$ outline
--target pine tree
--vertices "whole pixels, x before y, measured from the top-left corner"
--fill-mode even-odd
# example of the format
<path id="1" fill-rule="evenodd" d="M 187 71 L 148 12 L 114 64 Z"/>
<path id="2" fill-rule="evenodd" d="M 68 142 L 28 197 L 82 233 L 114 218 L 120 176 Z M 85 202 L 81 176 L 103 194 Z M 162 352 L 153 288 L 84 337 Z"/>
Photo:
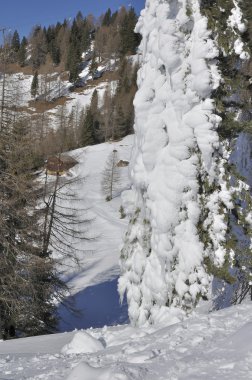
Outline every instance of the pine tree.
<path id="1" fill-rule="evenodd" d="M 92 95 L 90 106 L 90 110 L 92 114 L 93 118 L 93 123 L 94 139 L 94 143 L 98 143 L 101 142 L 101 138 L 100 121 L 100 112 L 98 104 L 98 93 L 96 89 L 95 89 Z"/>
<path id="2" fill-rule="evenodd" d="M 97 70 L 98 66 L 98 64 L 96 60 L 97 59 L 96 55 L 93 55 L 90 67 L 90 72 L 93 78 Z"/>
<path id="3" fill-rule="evenodd" d="M 19 51 L 20 47 L 20 40 L 19 35 L 17 31 L 16 29 L 13 35 L 11 43 L 11 47 L 14 51 L 16 53 Z"/>
<path id="4" fill-rule="evenodd" d="M 217 0 L 217 5 L 213 10 L 208 1 L 204 1 L 201 5 L 202 12 L 208 17 L 208 24 L 220 48 L 220 54 L 218 58 L 218 66 L 222 76 L 222 84 L 213 94 L 216 104 L 216 110 L 222 121 L 219 128 L 219 134 L 226 151 L 231 156 L 226 165 L 228 174 L 226 176 L 229 186 L 232 190 L 234 208 L 227 216 L 229 228 L 226 245 L 234 257 L 232 272 L 236 279 L 235 283 L 231 287 L 226 284 L 222 285 L 220 297 L 216 299 L 216 305 L 220 308 L 221 301 L 238 303 L 244 299 L 249 291 L 249 284 L 251 280 L 251 242 L 252 230 L 250 220 L 250 211 L 252 203 L 249 187 L 249 179 L 241 176 L 239 160 L 233 160 L 232 156 L 235 155 L 236 141 L 243 141 L 242 147 L 239 145 L 239 152 L 245 149 L 251 138 L 251 93 L 249 79 L 249 69 L 251 53 L 251 7 L 247 1 L 236 3 L 231 0 L 225 2 Z M 232 14 L 241 14 L 240 20 L 233 19 Z M 226 30 L 225 34 L 220 33 L 224 26 Z M 238 41 L 241 49 L 235 49 Z"/>
<path id="5" fill-rule="evenodd" d="M 78 80 L 79 68 L 81 60 L 81 32 L 75 18 L 74 20 L 71 29 L 70 38 L 70 42 L 68 50 L 67 58 L 66 67 L 69 71 L 69 81 L 73 83 L 74 83 Z"/>
<path id="6" fill-rule="evenodd" d="M 224 36 L 220 28 L 217 35 L 208 29 L 210 25 L 210 17 L 203 18 L 200 7 L 207 2 L 207 10 L 217 24 L 223 15 L 219 18 L 215 17 L 215 12 L 224 13 L 220 2 L 218 7 L 213 6 L 212 1 L 194 2 L 192 8 L 184 8 L 185 2 L 178 4 L 177 14 L 172 13 L 169 4 L 160 0 L 151 5 L 147 2 L 145 11 L 136 27 L 141 33 L 144 39 L 141 45 L 143 59 L 138 78 L 139 88 L 135 98 L 135 143 L 131 167 L 132 188 L 125 196 L 131 220 L 121 254 L 122 275 L 119 281 L 119 288 L 121 296 L 126 292 L 129 308 L 129 315 L 133 324 L 159 323 L 160 318 L 167 317 L 167 321 L 173 316 L 174 309 L 182 316 L 190 312 L 197 304 L 200 299 L 205 299 L 211 296 L 210 291 L 213 275 L 230 283 L 235 281 L 229 270 L 233 253 L 229 245 L 230 231 L 230 211 L 234 208 L 228 162 L 228 153 L 227 146 L 218 132 L 223 127 L 218 112 L 218 105 L 213 102 L 214 94 L 223 87 L 216 75 L 217 70 L 216 61 L 220 56 L 215 41 L 228 38 L 226 55 L 235 50 L 234 45 L 237 35 L 228 32 Z M 243 59 L 247 55 L 240 51 Z"/>
<path id="7" fill-rule="evenodd" d="M 83 24 L 81 32 L 81 50 L 85 52 L 86 51 L 90 48 L 91 40 L 91 31 L 93 27 L 93 25 L 86 19 L 84 19 L 83 22 Z"/>
<path id="8" fill-rule="evenodd" d="M 50 54 L 51 57 L 54 65 L 59 65 L 60 61 L 60 49 L 58 45 L 57 36 L 57 32 L 58 32 L 60 28 L 60 24 L 58 22 L 58 26 L 54 27 L 55 26 L 49 26 L 45 33 L 46 35 L 47 45 L 47 49 Z"/>
<path id="9" fill-rule="evenodd" d="M 102 22 L 102 26 L 109 26 L 111 22 L 111 10 L 109 7 L 105 14 Z"/>
<path id="10" fill-rule="evenodd" d="M 35 71 L 31 85 L 31 94 L 33 98 L 37 98 L 36 97 L 38 94 L 39 84 L 38 75 L 38 71 Z"/>
<path id="11" fill-rule="evenodd" d="M 102 116 L 101 119 L 102 127 L 101 125 L 102 132 L 101 130 L 102 141 L 106 141 L 113 140 L 115 135 L 115 130 L 114 109 L 114 102 L 115 104 L 114 98 L 112 94 L 112 90 L 110 85 L 108 85 L 105 91 L 103 98 L 103 104 L 101 112 Z"/>
<path id="12" fill-rule="evenodd" d="M 26 38 L 24 36 L 21 42 L 20 47 L 18 54 L 18 62 L 22 68 L 23 66 L 24 68 L 26 61 L 26 48 L 28 43 Z"/>
<path id="13" fill-rule="evenodd" d="M 80 146 L 84 146 L 93 145 L 95 142 L 94 120 L 94 118 L 91 110 L 89 106 L 86 110 L 81 113 L 80 126 L 79 124 L 80 133 L 79 131 L 80 137 Z"/>
<path id="14" fill-rule="evenodd" d="M 134 31 L 136 24 L 137 20 L 137 16 L 135 12 L 134 8 L 130 8 L 130 10 L 126 14 L 122 22 L 120 30 L 121 42 L 121 53 L 122 55 L 129 54 L 135 54 L 141 39 L 139 34 L 135 33 Z"/>

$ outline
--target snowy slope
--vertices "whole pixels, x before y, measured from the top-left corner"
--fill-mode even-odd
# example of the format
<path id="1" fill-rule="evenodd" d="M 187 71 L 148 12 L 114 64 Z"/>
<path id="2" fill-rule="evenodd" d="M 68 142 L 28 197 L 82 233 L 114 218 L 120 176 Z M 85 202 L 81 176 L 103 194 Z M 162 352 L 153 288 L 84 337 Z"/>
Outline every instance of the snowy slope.
<path id="1" fill-rule="evenodd" d="M 182 323 L 178 323 L 171 326 L 160 326 L 156 328 L 134 328 L 126 325 L 68 333 L 0 342 L 0 379 L 17 380 L 57 380 L 61 379 L 70 380 L 154 380 L 206 380 L 221 379 L 225 380 L 250 379 L 252 371 L 252 304 L 249 303 L 208 314 L 198 312 Z"/>
<path id="2" fill-rule="evenodd" d="M 83 206 L 88 205 L 94 217 L 89 233 L 94 234 L 98 232 L 100 237 L 87 243 L 86 252 L 81 259 L 81 268 L 68 268 L 65 277 L 71 287 L 71 293 L 77 297 L 77 305 L 84 314 L 75 316 L 60 306 L 59 311 L 64 319 L 60 326 L 61 331 L 69 331 L 76 327 L 80 329 L 92 326 L 103 327 L 44 336 L 5 341 L 0 341 L 0 380 L 12 380 L 139 380 L 176 380 L 249 379 L 252 372 L 252 338 L 251 334 L 252 302 L 208 314 L 209 303 L 202 303 L 190 318 L 178 323 L 176 317 L 168 324 L 161 322 L 155 326 L 136 328 L 126 325 L 115 325 L 127 321 L 127 305 L 120 308 L 116 287 L 118 273 L 119 248 L 128 220 L 121 219 L 118 211 L 120 204 L 120 196 L 106 203 L 100 186 L 103 167 L 110 151 L 117 148 L 119 159 L 130 159 L 133 136 L 129 136 L 119 142 L 102 144 L 77 150 L 70 153 L 80 162 L 69 173 L 68 178 L 86 177 L 85 182 L 76 182 L 75 191 Z M 128 187 L 128 168 L 122 168 L 121 177 L 122 178 L 120 191 Z M 105 324 L 116 326 L 106 327 Z"/>
<path id="3" fill-rule="evenodd" d="M 125 304 L 121 307 L 119 303 L 119 297 L 117 291 L 117 278 L 120 272 L 119 265 L 120 246 L 128 223 L 127 219 L 120 219 L 119 209 L 121 204 L 120 192 L 129 187 L 128 168 L 124 167 L 120 168 L 120 183 L 116 197 L 109 202 L 105 202 L 105 196 L 102 192 L 101 185 L 103 169 L 109 155 L 115 148 L 118 152 L 118 160 L 129 160 L 133 142 L 133 136 L 128 136 L 119 142 L 107 143 L 87 147 L 69 152 L 79 162 L 69 173 L 65 178 L 72 179 L 76 178 L 83 179 L 71 185 L 70 189 L 75 195 L 78 200 L 75 206 L 86 211 L 80 217 L 92 219 L 85 236 L 90 237 L 91 241 L 73 241 L 74 247 L 83 251 L 79 253 L 80 267 L 74 266 L 70 261 L 65 261 L 65 269 L 64 278 L 71 290 L 71 295 L 74 296 L 75 306 L 84 314 L 74 315 L 63 306 L 59 307 L 59 313 L 62 318 L 59 331 L 70 331 L 75 328 L 100 327 L 106 324 L 120 323 L 127 321 L 127 308 Z M 73 207 L 72 199 L 69 205 L 66 201 L 63 205 Z M 68 299 L 73 301 L 73 296 Z"/>

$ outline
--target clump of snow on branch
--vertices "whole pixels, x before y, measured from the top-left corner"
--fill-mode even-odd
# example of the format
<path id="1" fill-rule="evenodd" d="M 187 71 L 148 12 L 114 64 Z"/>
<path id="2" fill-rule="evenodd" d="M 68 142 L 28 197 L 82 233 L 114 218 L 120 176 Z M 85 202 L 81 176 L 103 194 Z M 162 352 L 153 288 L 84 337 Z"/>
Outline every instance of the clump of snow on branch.
<path id="1" fill-rule="evenodd" d="M 235 34 L 236 38 L 234 42 L 233 48 L 236 54 L 243 60 L 245 60 L 249 58 L 249 53 L 244 50 L 245 45 L 240 36 L 240 34 L 242 34 L 247 30 L 247 26 L 245 21 L 244 21 L 242 12 L 240 7 L 239 6 L 239 0 L 233 0 L 234 6 L 234 7 L 231 11 L 231 15 L 229 16 L 227 24 L 228 24 L 228 27 L 232 29 L 234 34 Z"/>
<path id="2" fill-rule="evenodd" d="M 131 321 L 135 324 L 155 323 L 164 318 L 171 322 L 195 305 L 199 297 L 207 295 L 211 278 L 203 264 L 205 258 L 209 258 L 215 265 L 223 265 L 226 254 L 223 244 L 227 228 L 220 204 L 232 209 L 231 196 L 225 185 L 223 163 L 219 158 L 219 139 L 216 130 L 221 119 L 214 112 L 215 105 L 210 97 L 212 90 L 218 87 L 221 78 L 214 60 L 218 55 L 218 50 L 207 29 L 207 19 L 200 14 L 199 0 L 191 1 L 191 13 L 187 8 L 188 4 L 187 0 L 176 0 L 165 2 L 158 0 L 147 0 L 145 9 L 141 13 L 136 29 L 143 37 L 140 48 L 143 58 L 142 66 L 138 73 L 138 91 L 134 100 L 135 110 L 135 141 L 130 171 L 132 182 L 132 189 L 125 194 L 126 208 L 132 216 L 122 252 L 121 266 L 122 275 L 119 281 L 119 289 L 121 296 L 126 292 L 129 306 L 129 314 Z M 208 236 L 208 241 L 203 242 L 199 232 L 200 222 L 204 234 Z M 214 188 L 209 195 L 202 183 Z M 205 213 L 206 219 L 204 223 L 201 219 Z"/>

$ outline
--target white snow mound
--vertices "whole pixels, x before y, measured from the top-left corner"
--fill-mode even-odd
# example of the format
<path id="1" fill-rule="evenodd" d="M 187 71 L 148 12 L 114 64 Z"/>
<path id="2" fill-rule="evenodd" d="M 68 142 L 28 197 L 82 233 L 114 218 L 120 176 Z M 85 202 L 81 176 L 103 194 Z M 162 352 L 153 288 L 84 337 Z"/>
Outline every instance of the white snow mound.
<path id="1" fill-rule="evenodd" d="M 83 331 L 78 331 L 74 336 L 71 342 L 67 344 L 62 348 L 61 353 L 68 355 L 71 354 L 89 353 L 93 353 L 101 350 L 104 348 L 101 342 L 93 337 L 87 333 Z"/>
<path id="2" fill-rule="evenodd" d="M 111 369 L 109 368 L 96 368 L 91 366 L 87 363 L 86 362 L 82 362 L 78 364 L 67 378 L 66 380 L 128 380 L 128 377 L 124 374 L 121 373 L 113 374 Z"/>

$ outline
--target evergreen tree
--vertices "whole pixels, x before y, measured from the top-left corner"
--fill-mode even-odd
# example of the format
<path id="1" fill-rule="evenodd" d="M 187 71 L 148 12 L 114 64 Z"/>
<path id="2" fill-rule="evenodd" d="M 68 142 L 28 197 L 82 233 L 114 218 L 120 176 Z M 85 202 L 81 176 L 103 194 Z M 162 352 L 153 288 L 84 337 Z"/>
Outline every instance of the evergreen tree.
<path id="1" fill-rule="evenodd" d="M 133 132 L 134 116 L 134 112 L 133 101 L 136 91 L 136 77 L 137 67 L 132 66 L 131 62 L 125 59 L 122 59 L 119 68 L 118 72 L 119 76 L 118 85 L 114 96 L 113 103 L 113 111 L 110 116 L 110 124 L 113 125 L 113 139 L 122 138 L 129 134 Z M 106 106 L 107 108 L 107 102 L 105 101 Z"/>
<path id="2" fill-rule="evenodd" d="M 60 26 L 60 24 L 58 24 L 57 28 L 53 26 L 49 26 L 46 32 L 44 33 L 46 34 L 47 46 L 48 52 L 49 52 L 53 62 L 55 65 L 59 65 L 60 61 L 60 49 L 58 45 L 57 38 L 57 31 L 59 30 Z"/>
<path id="3" fill-rule="evenodd" d="M 121 53 L 122 55 L 129 54 L 135 54 L 136 50 L 139 45 L 141 38 L 139 34 L 134 32 L 134 31 L 136 24 L 138 18 L 133 8 L 129 8 L 131 9 L 126 13 L 121 25 L 120 31 L 121 41 Z"/>
<path id="4" fill-rule="evenodd" d="M 129 308 L 129 315 L 132 322 L 137 325 L 160 323 L 160 318 L 173 318 L 175 308 L 178 315 L 184 316 L 194 308 L 200 299 L 207 299 L 211 294 L 212 277 L 215 276 L 230 283 L 236 281 L 229 271 L 234 250 L 229 246 L 230 230 L 230 212 L 233 208 L 232 192 L 228 162 L 227 146 L 218 132 L 222 128 L 221 119 L 218 114 L 213 101 L 214 94 L 223 86 L 216 76 L 217 70 L 216 64 L 219 54 L 215 43 L 219 39 L 226 39 L 227 57 L 232 49 L 238 54 L 234 44 L 237 39 L 237 34 L 229 32 L 225 35 L 220 27 L 217 35 L 210 31 L 207 18 L 203 18 L 199 8 L 206 2 L 195 1 L 187 10 L 182 3 L 177 2 L 177 13 L 171 12 L 170 4 L 161 0 L 153 3 L 147 1 L 145 10 L 137 26 L 144 39 L 141 45 L 143 57 L 138 79 L 139 89 L 135 98 L 135 143 L 131 167 L 132 188 L 125 197 L 131 220 L 121 254 L 122 275 L 119 281 L 119 288 L 121 296 L 126 292 Z M 224 13 L 222 6 L 230 1 L 220 1 L 217 6 L 213 6 L 213 1 L 207 1 L 209 14 Z M 212 18 L 215 23 L 232 12 Z M 240 58 L 245 58 L 246 54 L 239 49 Z"/>
<path id="5" fill-rule="evenodd" d="M 97 58 L 95 54 L 94 54 L 92 58 L 91 64 L 90 67 L 90 72 L 92 76 L 93 77 L 94 77 L 96 70 L 97 72 L 98 64 L 96 60 Z"/>
<path id="6" fill-rule="evenodd" d="M 100 121 L 100 111 L 98 105 L 98 93 L 96 89 L 95 89 L 92 95 L 90 106 L 90 110 L 92 114 L 93 118 L 93 123 L 94 139 L 94 143 L 98 143 L 101 142 L 101 138 Z"/>
<path id="7" fill-rule="evenodd" d="M 86 51 L 90 48 L 91 38 L 91 33 L 93 26 L 93 24 L 86 18 L 85 18 L 82 23 L 81 32 L 81 50 L 85 52 Z"/>
<path id="8" fill-rule="evenodd" d="M 86 110 L 87 111 L 82 111 L 81 115 L 79 129 L 80 127 L 80 146 L 84 146 L 93 145 L 95 142 L 94 120 L 94 118 L 91 110 L 89 106 Z"/>
<path id="9" fill-rule="evenodd" d="M 103 104 L 101 112 L 102 114 L 101 123 L 102 121 L 102 141 L 106 141 L 113 140 L 115 135 L 115 129 L 114 114 L 115 100 L 112 94 L 111 86 L 109 85 L 108 85 L 104 94 L 103 99 Z"/>
<path id="10" fill-rule="evenodd" d="M 234 254 L 234 260 L 232 272 L 237 279 L 231 289 L 227 284 L 222 286 L 223 291 L 216 301 L 217 308 L 220 303 L 219 299 L 224 299 L 228 302 L 242 302 L 249 290 L 249 284 L 252 278 L 250 269 L 252 264 L 251 246 L 252 226 L 250 222 L 250 211 L 252 203 L 251 196 L 248 186 L 249 180 L 241 175 L 239 161 L 232 158 L 232 151 L 237 149 L 236 140 L 251 141 L 251 93 L 249 79 L 249 55 L 251 58 L 251 5 L 246 1 L 235 3 L 231 0 L 226 1 L 216 0 L 216 7 L 212 7 L 209 1 L 205 0 L 201 5 L 202 12 L 207 16 L 209 27 L 218 43 L 220 51 L 218 59 L 218 68 L 222 75 L 222 85 L 212 93 L 216 103 L 216 110 L 222 121 L 219 128 L 219 134 L 226 151 L 231 156 L 228 161 L 226 178 L 232 191 L 234 208 L 227 216 L 229 228 L 226 244 L 228 250 Z M 241 17 L 237 21 L 233 15 L 239 13 Z M 241 49 L 235 49 L 238 41 Z M 226 29 L 225 34 L 221 33 L 222 28 Z M 240 145 L 239 151 L 243 149 Z"/>
<path id="11" fill-rule="evenodd" d="M 55 40 L 52 40 L 49 46 L 49 51 L 53 62 L 56 66 L 60 64 L 61 57 L 60 54 L 60 49 L 57 45 Z"/>
<path id="12" fill-rule="evenodd" d="M 21 42 L 20 47 L 18 54 L 18 63 L 19 63 L 21 67 L 25 66 L 26 60 L 26 48 L 28 43 L 26 38 L 24 36 Z"/>
<path id="13" fill-rule="evenodd" d="M 111 22 L 112 15 L 111 14 L 111 10 L 109 7 L 105 14 L 102 22 L 102 26 L 109 26 Z"/>
<path id="14" fill-rule="evenodd" d="M 38 71 L 35 71 L 31 85 L 31 94 L 33 98 L 37 98 L 36 97 L 38 93 L 39 84 L 38 75 Z"/>
<path id="15" fill-rule="evenodd" d="M 115 132 L 115 138 L 118 139 L 122 138 L 126 136 L 130 133 L 130 123 L 128 119 L 125 116 L 123 112 L 122 107 L 121 105 L 117 103 L 117 107 L 115 109 L 115 123 L 116 127 Z"/>
<path id="16" fill-rule="evenodd" d="M 67 60 L 66 67 L 69 71 L 69 81 L 73 83 L 77 82 L 79 71 L 79 67 L 81 60 L 81 36 L 79 28 L 77 23 L 75 19 L 74 20 L 71 28 L 70 39 L 70 44 L 69 44 Z"/>
<path id="17" fill-rule="evenodd" d="M 11 47 L 14 51 L 16 53 L 19 51 L 20 47 L 20 40 L 19 35 L 17 31 L 16 29 L 13 35 L 11 43 Z"/>
<path id="18" fill-rule="evenodd" d="M 79 68 L 80 60 L 78 52 L 74 49 L 76 48 L 72 46 L 69 50 L 69 58 L 71 55 L 72 59 L 68 58 L 68 65 L 67 65 L 69 72 L 69 81 L 72 83 L 76 83 L 79 78 L 79 72 L 80 72 Z"/>

